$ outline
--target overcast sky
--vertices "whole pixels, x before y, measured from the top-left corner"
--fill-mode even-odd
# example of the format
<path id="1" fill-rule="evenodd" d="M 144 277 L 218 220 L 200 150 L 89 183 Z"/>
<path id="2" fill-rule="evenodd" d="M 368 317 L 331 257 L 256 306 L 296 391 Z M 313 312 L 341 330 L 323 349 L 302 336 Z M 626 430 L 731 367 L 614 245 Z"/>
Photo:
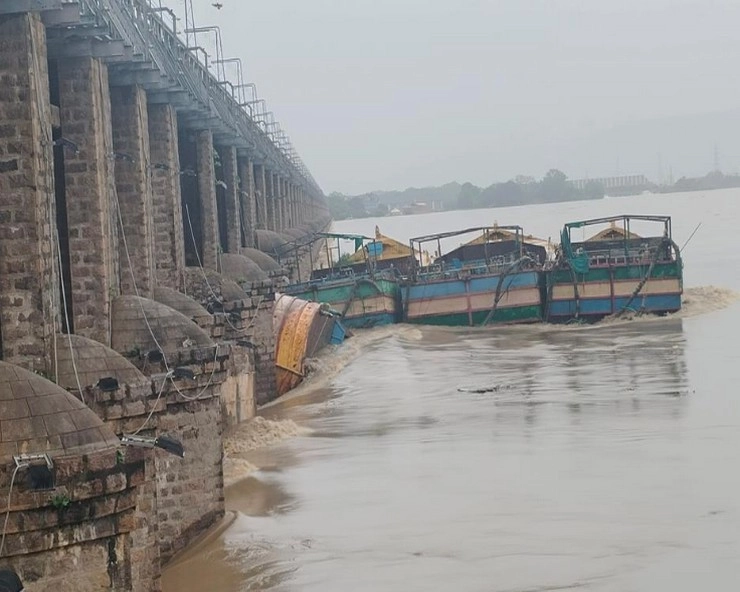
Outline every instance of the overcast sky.
<path id="1" fill-rule="evenodd" d="M 736 0 L 253 0 L 221 0 L 222 10 L 211 6 L 212 0 L 193 0 L 197 25 L 218 25 L 222 29 L 225 55 L 243 58 L 247 78 L 255 83 L 324 191 L 360 192 L 469 181 L 483 186 L 524 173 L 540 177 L 549 168 L 560 167 L 571 177 L 644 172 L 655 178 L 656 160 L 672 160 L 669 146 L 641 146 L 642 156 L 631 155 L 628 145 L 610 153 L 608 140 L 590 150 L 588 138 L 633 122 L 740 109 L 740 2 Z M 702 171 L 712 165 L 712 139 L 688 150 Z M 731 138 L 720 141 L 723 157 L 740 160 L 740 150 Z M 186 0 L 166 0 L 182 7 Z M 199 42 L 208 45 L 208 34 Z"/>

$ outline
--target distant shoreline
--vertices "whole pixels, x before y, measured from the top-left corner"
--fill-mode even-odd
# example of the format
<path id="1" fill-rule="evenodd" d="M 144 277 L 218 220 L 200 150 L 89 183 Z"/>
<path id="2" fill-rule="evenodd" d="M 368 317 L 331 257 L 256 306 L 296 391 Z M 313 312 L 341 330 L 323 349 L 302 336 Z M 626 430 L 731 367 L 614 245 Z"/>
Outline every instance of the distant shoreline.
<path id="1" fill-rule="evenodd" d="M 338 218 L 333 216 L 333 221 L 404 217 L 423 214 L 492 209 L 524 206 L 533 205 L 543 205 L 555 203 L 562 203 L 596 201 L 604 199 L 617 199 L 643 196 L 694 193 L 707 192 L 740 188 L 740 183 L 737 185 L 732 185 L 724 187 L 689 188 L 681 189 L 677 189 L 673 187 L 667 188 L 659 188 L 656 190 L 647 190 L 637 193 L 622 193 L 595 198 L 576 197 L 571 199 L 566 199 L 555 202 L 530 201 L 513 204 L 505 204 L 485 206 L 480 206 L 468 208 L 453 208 L 437 209 L 426 211 L 392 214 L 386 214 L 380 215 L 373 213 L 364 216 L 346 217 Z"/>

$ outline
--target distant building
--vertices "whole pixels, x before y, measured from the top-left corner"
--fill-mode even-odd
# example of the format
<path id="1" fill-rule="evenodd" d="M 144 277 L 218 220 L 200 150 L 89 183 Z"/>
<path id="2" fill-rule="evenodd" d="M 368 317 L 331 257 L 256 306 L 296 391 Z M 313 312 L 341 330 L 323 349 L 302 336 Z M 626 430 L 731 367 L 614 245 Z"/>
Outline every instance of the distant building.
<path id="1" fill-rule="evenodd" d="M 628 175 L 624 176 L 620 176 L 596 178 L 571 180 L 570 182 L 576 189 L 583 190 L 588 183 L 595 182 L 603 186 L 605 191 L 612 189 L 630 189 L 628 188 L 642 189 L 649 186 L 650 182 L 645 175 Z"/>
<path id="2" fill-rule="evenodd" d="M 415 202 L 411 204 L 403 207 L 403 213 L 408 215 L 411 214 L 419 214 L 428 213 L 434 211 L 431 205 L 425 202 Z"/>

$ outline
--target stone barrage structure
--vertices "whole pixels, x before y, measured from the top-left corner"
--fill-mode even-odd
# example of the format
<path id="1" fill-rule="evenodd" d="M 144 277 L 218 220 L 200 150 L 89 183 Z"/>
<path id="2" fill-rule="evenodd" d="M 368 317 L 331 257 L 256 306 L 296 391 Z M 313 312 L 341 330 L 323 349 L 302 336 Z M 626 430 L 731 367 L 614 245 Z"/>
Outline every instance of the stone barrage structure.
<path id="1" fill-rule="evenodd" d="M 244 101 L 244 84 L 215 79 L 199 49 L 188 47 L 164 19 L 170 13 L 145 0 L 3 0 L 0 4 L 0 498 L 8 499 L 7 524 L 0 538 L 0 565 L 17 571 L 28 591 L 159 590 L 162 565 L 223 515 L 222 432 L 229 424 L 251 418 L 257 404 L 276 397 L 275 337 L 271 327 L 276 289 L 292 271 L 276 261 L 280 247 L 327 225 L 329 217 L 323 194 L 298 156 L 255 101 Z"/>

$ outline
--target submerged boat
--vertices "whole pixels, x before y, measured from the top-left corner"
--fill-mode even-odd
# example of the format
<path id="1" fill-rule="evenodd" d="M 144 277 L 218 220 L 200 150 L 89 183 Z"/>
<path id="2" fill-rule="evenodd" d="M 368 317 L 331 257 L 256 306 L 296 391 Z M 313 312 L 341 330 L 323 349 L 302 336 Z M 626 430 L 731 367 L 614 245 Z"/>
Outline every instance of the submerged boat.
<path id="1" fill-rule="evenodd" d="M 273 330 L 275 337 L 275 356 L 277 387 L 278 397 L 299 385 L 306 376 L 306 360 L 315 357 L 326 345 L 342 343 L 347 333 L 340 321 L 323 306 L 314 302 L 310 302 L 284 294 L 276 294 L 276 300 L 273 312 Z"/>
<path id="2" fill-rule="evenodd" d="M 620 215 L 565 224 L 561 234 L 561 243 L 556 261 L 546 274 L 547 292 L 545 314 L 546 320 L 553 322 L 594 321 L 610 315 L 619 315 L 628 312 L 663 314 L 678 311 L 681 307 L 681 297 L 683 289 L 681 252 L 671 237 L 671 218 L 667 216 Z M 580 242 L 572 242 L 574 230 L 599 225 L 607 227 L 591 237 Z M 634 222 L 647 227 L 648 223 L 662 226 L 660 233 L 646 237 L 633 233 Z"/>
<path id="3" fill-rule="evenodd" d="M 421 263 L 419 269 L 415 268 L 402 289 L 404 321 L 412 323 L 458 326 L 480 326 L 490 324 L 541 322 L 544 302 L 543 267 L 548 257 L 548 250 L 545 241 L 525 236 L 520 226 L 495 226 L 479 227 L 412 238 L 410 244 L 414 259 Z M 442 255 L 442 241 L 474 232 L 480 234 L 473 240 L 447 253 Z M 437 247 L 436 258 L 430 263 L 425 263 L 424 244 L 434 243 Z"/>
<path id="4" fill-rule="evenodd" d="M 375 238 L 360 235 L 332 233 L 316 233 L 314 240 L 325 241 L 325 260 L 322 267 L 313 270 L 309 280 L 287 286 L 283 292 L 302 299 L 327 304 L 340 315 L 345 326 L 351 328 L 364 328 L 400 322 L 400 295 L 399 278 L 412 268 L 412 259 L 409 247 L 382 235 L 376 226 Z M 340 245 L 345 241 L 354 241 L 355 252 L 342 254 Z"/>

